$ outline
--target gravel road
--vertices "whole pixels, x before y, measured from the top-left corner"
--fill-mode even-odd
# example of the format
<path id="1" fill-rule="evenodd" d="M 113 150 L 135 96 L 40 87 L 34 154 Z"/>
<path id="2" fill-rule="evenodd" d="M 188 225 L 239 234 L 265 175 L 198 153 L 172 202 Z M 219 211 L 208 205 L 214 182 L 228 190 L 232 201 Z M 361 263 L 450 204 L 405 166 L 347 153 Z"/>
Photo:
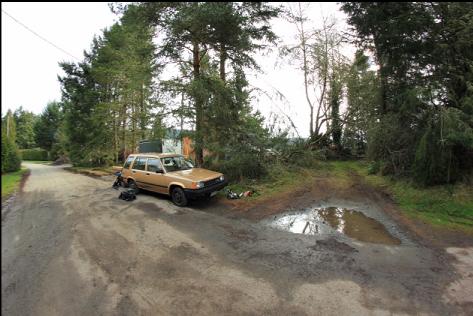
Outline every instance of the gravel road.
<path id="1" fill-rule="evenodd" d="M 423 315 L 467 315 L 473 312 L 473 262 L 472 248 L 433 249 L 412 241 L 393 246 L 364 243 L 336 237 L 323 238 L 280 231 L 256 221 L 251 221 L 220 209 L 217 202 L 205 209 L 175 207 L 166 197 L 141 193 L 135 202 L 127 202 L 117 199 L 119 193 L 111 188 L 113 178 L 93 178 L 68 172 L 57 166 L 27 164 L 31 174 L 22 191 L 2 212 L 2 315 L 288 315 L 389 315 L 393 314 Z"/>

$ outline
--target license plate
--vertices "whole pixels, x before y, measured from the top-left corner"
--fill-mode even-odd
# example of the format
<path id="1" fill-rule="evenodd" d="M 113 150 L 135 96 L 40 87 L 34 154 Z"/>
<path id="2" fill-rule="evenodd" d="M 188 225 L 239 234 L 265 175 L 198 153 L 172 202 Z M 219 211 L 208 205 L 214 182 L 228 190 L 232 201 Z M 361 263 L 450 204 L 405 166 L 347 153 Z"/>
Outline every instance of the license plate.
<path id="1" fill-rule="evenodd" d="M 219 191 L 215 191 L 210 194 L 211 197 L 215 196 L 218 192 Z"/>

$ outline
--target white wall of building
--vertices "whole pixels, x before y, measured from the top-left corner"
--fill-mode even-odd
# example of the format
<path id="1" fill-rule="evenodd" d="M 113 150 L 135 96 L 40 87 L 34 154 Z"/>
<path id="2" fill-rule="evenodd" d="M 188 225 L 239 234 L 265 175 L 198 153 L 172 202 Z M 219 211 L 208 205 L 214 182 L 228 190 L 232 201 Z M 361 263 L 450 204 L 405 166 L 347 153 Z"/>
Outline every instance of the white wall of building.
<path id="1" fill-rule="evenodd" d="M 182 142 L 179 140 L 167 139 L 163 139 L 163 143 L 162 150 L 163 153 L 173 153 L 182 154 Z"/>

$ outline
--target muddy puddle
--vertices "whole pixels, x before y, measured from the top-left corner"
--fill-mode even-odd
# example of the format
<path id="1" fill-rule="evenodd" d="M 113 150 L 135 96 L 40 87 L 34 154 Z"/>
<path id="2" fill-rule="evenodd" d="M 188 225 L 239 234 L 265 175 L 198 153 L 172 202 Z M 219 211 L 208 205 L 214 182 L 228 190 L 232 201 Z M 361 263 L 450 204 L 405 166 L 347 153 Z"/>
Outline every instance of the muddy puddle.
<path id="1" fill-rule="evenodd" d="M 359 211 L 340 207 L 322 207 L 320 208 L 315 208 L 302 212 L 290 214 L 286 214 L 275 218 L 270 222 L 270 226 L 294 233 L 314 235 L 323 234 L 328 234 L 337 232 L 359 241 L 373 243 L 391 245 L 398 245 L 402 242 L 397 238 L 392 236 L 383 224 Z"/>

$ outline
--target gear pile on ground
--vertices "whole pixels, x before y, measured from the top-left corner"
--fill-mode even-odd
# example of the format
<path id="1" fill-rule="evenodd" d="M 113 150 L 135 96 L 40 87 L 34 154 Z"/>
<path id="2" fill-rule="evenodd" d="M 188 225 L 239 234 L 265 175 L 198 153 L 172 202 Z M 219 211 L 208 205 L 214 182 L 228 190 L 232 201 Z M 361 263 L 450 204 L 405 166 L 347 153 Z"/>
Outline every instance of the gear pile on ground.
<path id="1" fill-rule="evenodd" d="M 112 186 L 113 188 L 118 190 L 118 189 L 121 185 L 123 188 L 124 184 L 121 172 L 117 172 L 114 174 L 118 177 L 117 178 L 113 184 Z"/>
<path id="2" fill-rule="evenodd" d="M 239 193 L 236 193 L 229 189 L 226 190 L 226 195 L 227 199 L 239 199 L 243 197 L 253 196 L 251 195 L 255 192 L 253 191 L 247 191 Z"/>
<path id="3" fill-rule="evenodd" d="M 129 188 L 119 194 L 119 199 L 121 199 L 127 201 L 132 201 L 136 199 L 136 195 L 137 191 L 133 188 Z M 112 186 L 113 188 L 117 190 L 121 187 L 125 187 L 125 184 L 123 180 L 121 172 L 116 172 L 115 174 L 117 177 L 115 181 Z"/>
<path id="4" fill-rule="evenodd" d="M 134 189 L 127 189 L 127 190 L 120 193 L 119 198 L 126 201 L 131 201 L 136 199 L 136 194 Z"/>

